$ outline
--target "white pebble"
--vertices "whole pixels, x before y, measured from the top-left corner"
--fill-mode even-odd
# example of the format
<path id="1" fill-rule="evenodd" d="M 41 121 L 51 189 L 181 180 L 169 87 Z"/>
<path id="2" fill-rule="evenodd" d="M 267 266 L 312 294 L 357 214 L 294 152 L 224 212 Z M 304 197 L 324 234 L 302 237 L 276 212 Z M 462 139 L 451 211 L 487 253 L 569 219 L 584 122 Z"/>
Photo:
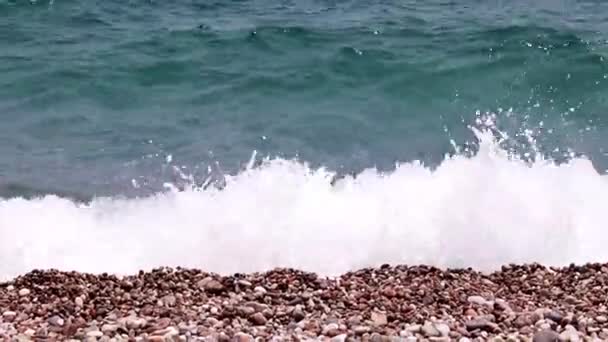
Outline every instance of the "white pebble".
<path id="1" fill-rule="evenodd" d="M 100 331 L 98 330 L 95 330 L 87 332 L 87 337 L 102 337 L 103 335 L 104 334 Z"/>
<path id="2" fill-rule="evenodd" d="M 254 290 L 256 293 L 265 294 L 267 293 L 267 291 L 264 287 L 260 286 L 256 286 Z"/>
<path id="3" fill-rule="evenodd" d="M 83 307 L 84 303 L 83 299 L 81 298 L 83 297 L 76 297 L 75 300 L 75 305 L 78 307 Z"/>
<path id="4" fill-rule="evenodd" d="M 22 288 L 24 289 L 19 290 L 19 295 L 22 296 L 26 296 L 30 294 L 30 290 L 26 288 Z"/>

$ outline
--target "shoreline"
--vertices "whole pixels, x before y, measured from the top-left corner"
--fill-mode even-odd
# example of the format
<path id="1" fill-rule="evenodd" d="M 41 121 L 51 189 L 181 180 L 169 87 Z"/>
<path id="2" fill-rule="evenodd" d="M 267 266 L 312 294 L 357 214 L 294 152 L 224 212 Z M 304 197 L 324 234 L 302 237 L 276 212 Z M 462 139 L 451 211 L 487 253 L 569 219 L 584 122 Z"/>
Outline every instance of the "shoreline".
<path id="1" fill-rule="evenodd" d="M 384 266 L 349 272 L 335 278 L 321 277 L 313 273 L 281 268 L 266 272 L 223 276 L 194 269 L 162 268 L 123 277 L 51 270 L 31 272 L 0 284 L 0 338 L 4 340 L 152 341 L 245 341 L 264 340 L 297 341 L 302 340 L 361 341 L 473 341 L 478 340 L 509 341 L 608 341 L 608 264 L 590 264 L 558 268 L 529 264 L 505 266 L 494 273 L 481 273 L 471 269 L 445 270 L 427 266 Z"/>

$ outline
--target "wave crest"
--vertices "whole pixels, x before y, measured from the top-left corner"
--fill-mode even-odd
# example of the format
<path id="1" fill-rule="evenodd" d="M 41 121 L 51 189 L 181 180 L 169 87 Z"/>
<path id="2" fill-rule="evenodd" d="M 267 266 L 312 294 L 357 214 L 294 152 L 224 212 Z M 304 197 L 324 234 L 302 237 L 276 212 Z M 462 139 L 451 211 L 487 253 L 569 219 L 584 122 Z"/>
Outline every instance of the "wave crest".
<path id="1" fill-rule="evenodd" d="M 168 192 L 135 199 L 97 198 L 86 204 L 51 195 L 34 199 L 14 198 L 0 201 L 0 277 L 10 277 L 38 268 L 54 268 L 92 272 L 129 273 L 158 266 L 196 267 L 220 273 L 259 271 L 275 267 L 293 267 L 328 274 L 384 263 L 427 264 L 443 267 L 473 267 L 490 271 L 503 264 L 537 262 L 554 265 L 608 260 L 608 250 L 602 245 L 608 234 L 603 226 L 605 205 L 608 201 L 608 183 L 583 156 L 559 165 L 541 158 L 526 161 L 510 156 L 490 131 L 476 130 L 480 148 L 472 155 L 459 154 L 446 158 L 437 168 L 431 169 L 418 162 L 403 163 L 387 174 L 371 169 L 335 180 L 335 173 L 322 168 L 313 169 L 298 160 L 268 159 L 235 175 L 226 175 L 223 189 L 212 187 Z"/>

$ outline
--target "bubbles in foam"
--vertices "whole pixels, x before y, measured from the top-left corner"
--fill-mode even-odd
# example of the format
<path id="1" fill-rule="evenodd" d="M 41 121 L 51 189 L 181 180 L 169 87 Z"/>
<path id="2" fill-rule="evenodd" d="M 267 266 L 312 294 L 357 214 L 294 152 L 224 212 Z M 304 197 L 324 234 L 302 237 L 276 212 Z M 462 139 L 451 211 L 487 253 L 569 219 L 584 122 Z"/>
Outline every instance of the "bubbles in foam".
<path id="1" fill-rule="evenodd" d="M 294 267 L 329 275 L 383 263 L 428 264 L 444 267 L 470 267 L 491 270 L 505 263 L 539 262 L 551 265 L 608 260 L 608 248 L 604 247 L 608 234 L 603 226 L 605 205 L 608 201 L 608 183 L 585 158 L 574 158 L 560 166 L 541 158 L 526 161 L 511 155 L 500 147 L 501 135 L 497 140 L 486 122 L 474 131 L 480 141 L 477 152 L 447 157 L 434 171 L 416 162 L 399 164 L 393 172 L 383 173 L 370 169 L 334 182 L 334 174 L 324 169 L 311 169 L 303 162 L 270 158 L 255 168 L 253 158 L 247 169 L 236 175 L 223 177 L 223 190 L 207 186 L 206 190 L 176 189 L 139 199 L 99 198 L 85 205 L 52 196 L 32 200 L 18 199 L 0 200 L 0 277 L 11 277 L 39 267 L 94 272 L 129 273 L 158 266 L 196 267 L 221 273 L 259 271 L 275 267 Z"/>

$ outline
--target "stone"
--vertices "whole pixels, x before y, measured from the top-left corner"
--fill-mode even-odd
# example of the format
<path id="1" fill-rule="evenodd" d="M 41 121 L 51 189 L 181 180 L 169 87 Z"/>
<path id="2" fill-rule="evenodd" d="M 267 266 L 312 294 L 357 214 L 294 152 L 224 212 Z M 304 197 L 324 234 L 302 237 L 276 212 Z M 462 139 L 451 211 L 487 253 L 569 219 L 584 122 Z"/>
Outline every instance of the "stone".
<path id="1" fill-rule="evenodd" d="M 267 323 L 267 319 L 266 318 L 262 313 L 258 312 L 249 316 L 249 320 L 253 323 L 257 325 L 264 325 Z"/>
<path id="2" fill-rule="evenodd" d="M 164 328 L 164 332 L 163 337 L 164 335 L 165 339 L 174 337 L 179 335 L 179 331 L 176 327 L 170 326 L 165 329 Z"/>
<path id="3" fill-rule="evenodd" d="M 353 328 L 353 332 L 357 335 L 362 335 L 366 333 L 369 333 L 371 329 L 369 327 L 363 326 L 357 326 Z"/>
<path id="4" fill-rule="evenodd" d="M 216 326 L 220 321 L 213 317 L 209 317 L 205 319 L 205 323 L 209 326 Z"/>
<path id="5" fill-rule="evenodd" d="M 422 327 L 420 324 L 414 324 L 409 326 L 408 326 L 404 329 L 407 331 L 413 334 L 416 334 L 420 332 Z"/>
<path id="6" fill-rule="evenodd" d="M 577 342 L 581 340 L 577 331 L 576 330 L 568 329 L 559 334 L 559 339 L 560 341 L 564 341 Z"/>
<path id="7" fill-rule="evenodd" d="M 373 333 L 370 338 L 370 342 L 387 342 L 387 340 L 391 340 L 386 336 L 382 335 L 378 333 Z"/>
<path id="8" fill-rule="evenodd" d="M 23 289 L 19 290 L 18 295 L 24 297 L 22 296 L 27 296 L 29 295 L 31 291 L 27 288 L 21 288 Z"/>
<path id="9" fill-rule="evenodd" d="M 470 308 L 469 308 L 465 310 L 465 316 L 471 317 L 475 317 L 479 315 L 478 314 L 474 309 Z"/>
<path id="10" fill-rule="evenodd" d="M 164 334 L 164 330 L 170 326 L 171 324 L 171 319 L 167 317 L 165 317 L 158 319 L 155 323 L 153 329 L 156 331 L 163 331 L 163 332 L 155 333 L 153 334 L 156 335 L 164 335 Z"/>
<path id="11" fill-rule="evenodd" d="M 550 311 L 544 314 L 545 319 L 547 319 L 559 324 L 563 321 L 564 317 L 562 314 L 556 311 Z"/>
<path id="12" fill-rule="evenodd" d="M 502 299 L 496 299 L 494 302 L 496 307 L 502 310 L 507 312 L 511 312 L 513 311 L 508 302 Z"/>
<path id="13" fill-rule="evenodd" d="M 237 312 L 240 316 L 244 317 L 248 317 L 256 312 L 256 311 L 253 307 L 249 306 L 241 306 L 237 308 Z"/>
<path id="14" fill-rule="evenodd" d="M 237 284 L 244 287 L 251 287 L 252 285 L 252 283 L 246 280 L 239 280 L 238 279 Z"/>
<path id="15" fill-rule="evenodd" d="M 602 315 L 595 317 L 595 321 L 599 323 L 604 323 L 608 322 L 608 318 L 605 316 Z"/>
<path id="16" fill-rule="evenodd" d="M 82 297 L 76 297 L 74 301 L 76 306 L 80 308 L 84 306 L 84 301 Z"/>
<path id="17" fill-rule="evenodd" d="M 5 311 L 2 315 L 3 320 L 7 322 L 12 322 L 15 318 L 17 315 L 17 313 L 13 311 Z"/>
<path id="18" fill-rule="evenodd" d="M 10 285 L 6 287 L 6 290 L 9 291 L 9 292 L 14 290 L 16 288 L 12 285 Z"/>
<path id="19" fill-rule="evenodd" d="M 450 328 L 447 324 L 443 323 L 435 323 L 434 325 L 436 330 L 439 331 L 442 337 L 446 337 L 448 336 L 450 332 Z"/>
<path id="20" fill-rule="evenodd" d="M 126 318 L 125 323 L 126 327 L 129 329 L 140 329 L 144 327 L 147 323 L 147 319 L 141 318 L 134 316 L 130 316 Z"/>
<path id="21" fill-rule="evenodd" d="M 334 323 L 330 323 L 323 327 L 322 334 L 326 336 L 332 337 L 338 335 L 339 333 L 339 328 L 338 324 Z"/>
<path id="22" fill-rule="evenodd" d="M 224 288 L 223 284 L 216 280 L 210 277 L 208 277 L 203 279 L 197 283 L 198 287 L 201 288 L 207 292 L 214 294 L 217 294 L 223 292 L 225 288 Z"/>
<path id="23" fill-rule="evenodd" d="M 145 341 L 148 342 L 165 342 L 165 338 L 162 336 L 156 335 L 151 336 L 147 337 Z"/>
<path id="24" fill-rule="evenodd" d="M 386 314 L 380 312 L 374 311 L 371 314 L 371 319 L 374 325 L 379 326 L 383 326 L 387 324 L 388 323 Z"/>
<path id="25" fill-rule="evenodd" d="M 482 318 L 476 318 L 478 319 L 473 319 L 465 322 L 466 329 L 470 331 L 479 329 L 480 330 L 492 332 L 498 331 L 499 329 L 498 325 L 486 319 Z"/>
<path id="26" fill-rule="evenodd" d="M 341 335 L 337 335 L 330 339 L 332 340 L 329 341 L 334 342 L 345 342 L 347 337 L 347 334 L 339 334 Z"/>
<path id="27" fill-rule="evenodd" d="M 173 295 L 165 295 L 161 300 L 162 304 L 165 306 L 171 307 L 175 305 L 176 303 L 176 297 Z"/>
<path id="28" fill-rule="evenodd" d="M 258 286 L 254 288 L 254 292 L 258 293 L 259 294 L 263 295 L 267 293 L 267 291 L 264 287 L 260 286 Z"/>
<path id="29" fill-rule="evenodd" d="M 532 341 L 535 342 L 558 342 L 560 337 L 556 332 L 549 330 L 543 330 L 534 334 Z"/>
<path id="30" fill-rule="evenodd" d="M 64 326 L 65 320 L 58 316 L 53 316 L 48 319 L 48 323 L 53 326 L 60 327 Z"/>
<path id="31" fill-rule="evenodd" d="M 104 333 L 112 333 L 118 330 L 119 326 L 116 324 L 105 324 L 101 327 L 101 331 Z"/>
<path id="32" fill-rule="evenodd" d="M 38 328 L 35 334 L 36 337 L 47 337 L 48 335 L 48 331 L 46 327 L 44 326 Z"/>
<path id="33" fill-rule="evenodd" d="M 516 328 L 521 329 L 522 327 L 534 325 L 537 321 L 541 319 L 541 316 L 537 313 L 523 313 L 519 315 L 518 315 L 514 321 L 513 320 L 513 324 Z"/>
<path id="34" fill-rule="evenodd" d="M 245 305 L 254 309 L 255 312 L 262 312 L 269 309 L 268 305 L 259 303 L 254 301 L 250 301 L 252 302 L 247 302 Z"/>
<path id="35" fill-rule="evenodd" d="M 98 338 L 103 336 L 103 333 L 101 331 L 97 330 L 93 330 L 86 333 L 87 338 L 88 337 L 91 337 Z"/>
<path id="36" fill-rule="evenodd" d="M 494 303 L 491 301 L 486 300 L 486 299 L 481 296 L 470 296 L 466 299 L 469 303 L 481 306 L 485 306 L 492 307 Z"/>
<path id="37" fill-rule="evenodd" d="M 306 316 L 301 305 L 296 305 L 292 313 L 292 316 L 295 321 L 298 322 L 304 319 Z"/>
<path id="38" fill-rule="evenodd" d="M 245 333 L 240 332 L 236 334 L 235 334 L 234 338 L 235 342 L 254 342 L 254 340 L 253 336 L 250 335 Z"/>
<path id="39" fill-rule="evenodd" d="M 427 321 L 421 328 L 421 333 L 427 337 L 437 337 L 441 336 L 441 331 L 437 330 L 433 323 Z"/>

